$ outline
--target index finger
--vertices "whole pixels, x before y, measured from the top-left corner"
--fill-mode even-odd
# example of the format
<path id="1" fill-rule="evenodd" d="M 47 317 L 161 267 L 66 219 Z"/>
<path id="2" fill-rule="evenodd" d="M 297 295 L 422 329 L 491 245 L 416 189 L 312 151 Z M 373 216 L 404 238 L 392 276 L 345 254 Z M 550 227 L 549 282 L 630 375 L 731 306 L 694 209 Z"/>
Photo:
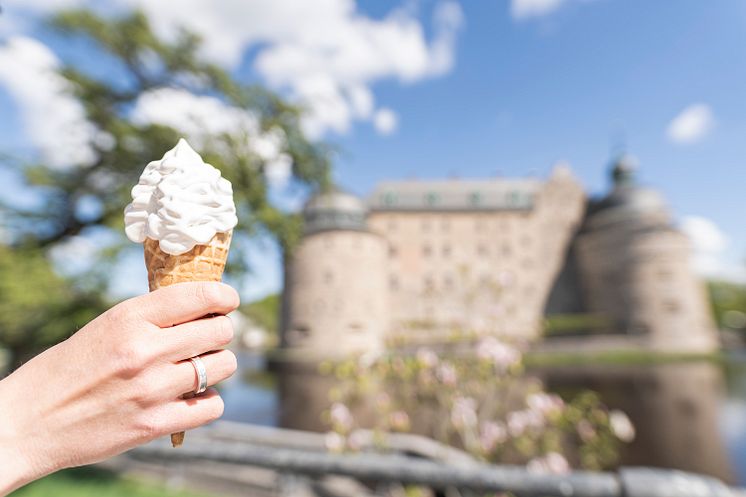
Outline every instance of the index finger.
<path id="1" fill-rule="evenodd" d="M 153 324 L 163 328 L 185 323 L 212 314 L 226 314 L 236 309 L 240 303 L 238 293 L 231 287 L 225 284 L 217 282 L 186 282 L 164 287 L 147 294 L 131 299 L 128 304 L 137 307 L 140 316 Z"/>

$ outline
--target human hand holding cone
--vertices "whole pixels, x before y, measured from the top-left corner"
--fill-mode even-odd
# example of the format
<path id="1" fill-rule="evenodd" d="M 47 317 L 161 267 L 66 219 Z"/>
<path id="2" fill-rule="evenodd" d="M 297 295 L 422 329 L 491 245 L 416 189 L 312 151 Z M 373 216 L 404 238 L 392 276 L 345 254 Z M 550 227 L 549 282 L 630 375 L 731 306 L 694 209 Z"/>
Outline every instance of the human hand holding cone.
<path id="1" fill-rule="evenodd" d="M 162 251 L 159 246 L 159 241 L 148 238 L 144 244 L 145 261 L 148 273 L 149 289 L 153 291 L 161 287 L 184 282 L 205 281 L 220 281 L 226 264 L 232 233 L 232 231 L 225 233 L 217 233 L 207 245 L 197 245 L 187 253 L 175 256 Z M 171 441 L 174 448 L 182 445 L 186 432 L 171 433 Z M 184 394 L 184 399 L 195 395 L 191 392 Z"/>
<path id="2" fill-rule="evenodd" d="M 217 169 L 203 162 L 200 156 L 182 139 L 175 148 L 165 154 L 162 160 L 151 162 L 145 169 L 138 184 L 132 191 L 133 201 L 125 210 L 125 228 L 127 235 L 132 241 L 143 243 L 150 291 L 178 283 L 200 281 L 220 281 L 226 264 L 233 229 L 237 222 L 230 183 L 222 177 Z M 185 432 L 171 434 L 172 446 L 177 447 L 183 444 Z M 194 397 L 194 392 L 183 394 L 183 398 Z"/>

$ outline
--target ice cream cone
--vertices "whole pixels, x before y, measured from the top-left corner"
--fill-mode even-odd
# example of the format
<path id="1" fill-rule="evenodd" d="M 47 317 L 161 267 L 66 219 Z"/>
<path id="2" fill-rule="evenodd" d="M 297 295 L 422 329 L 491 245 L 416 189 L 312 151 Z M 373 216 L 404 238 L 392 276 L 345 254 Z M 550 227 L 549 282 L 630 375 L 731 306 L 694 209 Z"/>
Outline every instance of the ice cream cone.
<path id="1" fill-rule="evenodd" d="M 201 281 L 220 281 L 225 267 L 232 235 L 232 231 L 217 233 L 206 245 L 196 245 L 191 251 L 178 255 L 172 255 L 160 250 L 159 241 L 147 238 L 144 243 L 145 257 L 150 291 L 166 286 L 184 282 Z M 185 432 L 170 434 L 173 448 L 183 444 Z M 193 397 L 193 393 L 186 393 L 184 398 Z"/>

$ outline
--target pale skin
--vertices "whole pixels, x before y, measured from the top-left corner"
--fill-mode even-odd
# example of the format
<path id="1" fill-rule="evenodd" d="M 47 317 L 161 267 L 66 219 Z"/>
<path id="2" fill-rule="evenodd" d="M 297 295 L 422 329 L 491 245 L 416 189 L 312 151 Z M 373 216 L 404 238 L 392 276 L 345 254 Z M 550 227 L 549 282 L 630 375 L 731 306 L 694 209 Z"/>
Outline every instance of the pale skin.
<path id="1" fill-rule="evenodd" d="M 223 315 L 237 308 L 240 299 L 235 291 L 223 283 L 194 283 L 174 285 L 125 301 L 101 315 L 69 338 L 32 359 L 0 382 L 0 497 L 35 479 L 63 468 L 98 462 L 164 435 L 195 428 L 222 416 L 224 405 L 216 390 L 210 389 L 196 398 L 183 400 L 181 394 L 195 390 L 196 377 L 194 368 L 187 358 L 200 355 L 207 369 L 208 383 L 212 385 L 231 376 L 237 368 L 236 356 L 224 348 L 234 336 L 231 320 Z"/>

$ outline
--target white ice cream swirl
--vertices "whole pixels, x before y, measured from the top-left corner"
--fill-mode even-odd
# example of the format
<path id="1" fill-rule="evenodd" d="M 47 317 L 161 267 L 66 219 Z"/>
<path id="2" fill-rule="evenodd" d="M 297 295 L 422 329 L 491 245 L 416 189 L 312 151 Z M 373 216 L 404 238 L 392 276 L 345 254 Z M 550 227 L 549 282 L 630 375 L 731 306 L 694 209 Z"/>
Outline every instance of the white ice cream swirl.
<path id="1" fill-rule="evenodd" d="M 179 255 L 189 251 L 196 245 L 206 244 L 219 232 L 228 232 L 236 226 L 237 220 L 231 182 L 221 177 L 220 171 L 203 161 L 199 154 L 192 149 L 184 139 L 180 139 L 176 146 L 165 154 L 161 160 L 149 163 L 143 172 L 138 183 L 132 190 L 133 201 L 125 209 L 125 233 L 132 242 L 143 243 L 147 237 L 159 241 L 160 250 L 172 255 Z"/>

